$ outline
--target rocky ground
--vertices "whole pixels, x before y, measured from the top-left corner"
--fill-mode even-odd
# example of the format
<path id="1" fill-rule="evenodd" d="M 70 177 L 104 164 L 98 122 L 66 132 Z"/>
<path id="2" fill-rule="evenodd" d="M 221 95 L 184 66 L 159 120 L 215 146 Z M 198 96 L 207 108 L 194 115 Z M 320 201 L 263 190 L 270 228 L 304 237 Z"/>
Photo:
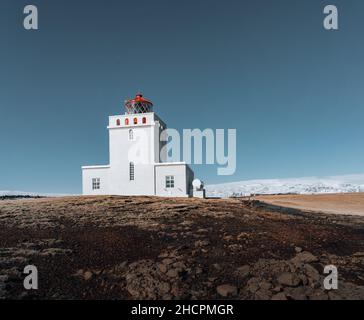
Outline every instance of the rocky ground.
<path id="1" fill-rule="evenodd" d="M 364 218 L 357 216 L 327 215 L 288 209 L 284 210 L 266 205 L 259 202 L 240 199 L 170 199 L 151 197 L 129 197 L 101 196 L 97 197 L 78 197 L 13 200 L 0 201 L 0 298 L 5 299 L 245 299 L 364 299 Z M 37 266 L 39 274 L 39 290 L 24 291 L 22 273 L 25 266 L 30 264 Z M 328 291 L 323 288 L 324 266 L 334 264 L 339 270 L 339 289 Z"/>

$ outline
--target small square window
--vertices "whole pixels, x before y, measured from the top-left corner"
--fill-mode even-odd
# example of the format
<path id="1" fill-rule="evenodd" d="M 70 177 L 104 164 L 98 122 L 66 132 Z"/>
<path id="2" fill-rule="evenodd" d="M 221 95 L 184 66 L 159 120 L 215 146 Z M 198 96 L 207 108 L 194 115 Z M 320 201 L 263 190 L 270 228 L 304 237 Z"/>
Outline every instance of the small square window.
<path id="1" fill-rule="evenodd" d="M 174 188 L 174 176 L 166 176 L 166 188 Z"/>
<path id="2" fill-rule="evenodd" d="M 100 188 L 100 178 L 93 178 L 92 181 L 92 190 L 99 190 Z"/>

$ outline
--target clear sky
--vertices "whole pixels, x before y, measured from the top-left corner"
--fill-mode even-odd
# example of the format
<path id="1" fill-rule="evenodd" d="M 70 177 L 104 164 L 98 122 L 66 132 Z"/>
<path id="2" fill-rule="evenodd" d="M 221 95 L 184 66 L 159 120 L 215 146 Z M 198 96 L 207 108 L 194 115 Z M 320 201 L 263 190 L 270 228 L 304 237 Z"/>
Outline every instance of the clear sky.
<path id="1" fill-rule="evenodd" d="M 108 149 L 107 116 L 124 112 L 123 101 L 134 96 L 138 89 L 154 102 L 155 110 L 168 125 L 179 130 L 186 128 L 237 128 L 237 170 L 234 176 L 217 176 L 215 165 L 194 166 L 195 174 L 208 183 L 214 183 L 263 178 L 282 178 L 319 175 L 336 175 L 364 172 L 364 2 L 360 0 L 331 1 L 309 0 L 129 0 L 91 0 L 54 0 L 39 1 L 0 0 L 0 190 L 18 190 L 42 192 L 81 193 L 81 165 L 108 164 Z M 323 6 L 334 3 L 339 9 L 339 31 L 328 31 L 323 28 Z M 37 5 L 39 12 L 39 31 L 26 31 L 23 27 L 23 9 L 26 4 Z"/>

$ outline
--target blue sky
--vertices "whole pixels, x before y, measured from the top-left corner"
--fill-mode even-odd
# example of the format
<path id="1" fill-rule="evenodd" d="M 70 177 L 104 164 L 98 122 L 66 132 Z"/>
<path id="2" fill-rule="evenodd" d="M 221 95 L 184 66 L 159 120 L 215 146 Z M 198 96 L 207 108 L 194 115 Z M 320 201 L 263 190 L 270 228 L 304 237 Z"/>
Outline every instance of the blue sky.
<path id="1" fill-rule="evenodd" d="M 364 40 L 364 2 L 360 0 L 333 1 L 299 0 L 202 0 L 76 1 L 62 0 L 32 1 L 2 0 L 0 4 L 0 153 L 0 189 L 46 192 L 81 193 L 81 165 L 108 164 L 108 149 L 107 116 L 123 112 L 123 100 L 134 96 L 139 88 L 155 105 L 155 110 L 169 126 L 181 130 L 185 128 L 237 128 L 237 172 L 232 176 L 217 176 L 215 165 L 194 166 L 195 174 L 208 183 L 228 182 L 248 179 L 347 174 L 364 172 L 364 124 Z M 25 31 L 22 25 L 24 6 L 30 3 L 37 5 L 39 12 L 39 31 Z M 323 6 L 334 3 L 339 9 L 339 31 L 326 31 L 323 27 Z"/>

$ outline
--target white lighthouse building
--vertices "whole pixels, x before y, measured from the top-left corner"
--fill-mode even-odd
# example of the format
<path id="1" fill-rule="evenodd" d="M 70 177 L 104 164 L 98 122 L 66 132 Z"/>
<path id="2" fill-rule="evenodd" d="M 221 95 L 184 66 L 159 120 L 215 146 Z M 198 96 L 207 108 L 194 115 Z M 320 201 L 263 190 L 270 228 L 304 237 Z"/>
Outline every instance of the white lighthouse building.
<path id="1" fill-rule="evenodd" d="M 185 162 L 163 162 L 164 157 L 161 153 L 164 149 L 165 142 L 160 141 L 161 132 L 166 129 L 166 125 L 153 111 L 153 103 L 145 98 L 141 94 L 137 94 L 135 98 L 125 102 L 126 114 L 110 116 L 108 125 L 109 135 L 109 164 L 100 166 L 82 166 L 82 173 L 83 195 L 148 195 L 182 197 L 188 197 L 193 195 L 193 189 L 192 182 L 194 178 L 194 173 Z"/>

